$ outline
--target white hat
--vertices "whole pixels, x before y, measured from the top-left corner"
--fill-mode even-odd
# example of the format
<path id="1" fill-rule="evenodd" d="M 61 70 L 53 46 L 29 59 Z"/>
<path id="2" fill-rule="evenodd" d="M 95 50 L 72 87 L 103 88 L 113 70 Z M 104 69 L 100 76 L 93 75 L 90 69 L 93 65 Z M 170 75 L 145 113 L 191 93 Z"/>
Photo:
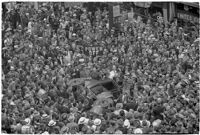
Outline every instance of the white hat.
<path id="1" fill-rule="evenodd" d="M 48 124 L 48 126 L 53 126 L 57 123 L 53 120 L 50 120 Z"/>
<path id="2" fill-rule="evenodd" d="M 165 32 L 164 34 L 169 35 L 170 33 L 169 32 Z"/>
<path id="3" fill-rule="evenodd" d="M 81 117 L 78 122 L 78 124 L 88 124 L 89 121 L 90 120 L 84 117 Z"/>
<path id="4" fill-rule="evenodd" d="M 48 131 L 44 131 L 46 132 L 42 133 L 42 135 L 49 135 Z"/>
<path id="5" fill-rule="evenodd" d="M 30 118 L 26 118 L 24 121 L 26 122 L 26 125 L 29 125 L 31 121 Z"/>
<path id="6" fill-rule="evenodd" d="M 161 103 L 162 101 L 162 99 L 161 98 L 157 98 L 158 103 Z"/>
<path id="7" fill-rule="evenodd" d="M 42 117 L 44 118 L 48 116 L 47 114 L 43 114 Z"/>
<path id="8" fill-rule="evenodd" d="M 199 84 L 199 81 L 195 81 L 194 83 Z"/>
<path id="9" fill-rule="evenodd" d="M 115 133 L 116 134 L 122 134 L 124 133 L 120 130 L 116 130 Z"/>
<path id="10" fill-rule="evenodd" d="M 10 105 L 14 105 L 12 106 L 16 105 L 12 100 L 10 103 Z"/>
<path id="11" fill-rule="evenodd" d="M 96 125 L 92 125 L 92 129 L 95 131 L 97 127 Z"/>
<path id="12" fill-rule="evenodd" d="M 160 125 L 161 121 L 162 120 L 158 119 L 154 121 L 153 121 L 152 125 L 154 126 L 152 127 L 158 127 Z"/>
<path id="13" fill-rule="evenodd" d="M 40 89 L 37 94 L 39 96 L 41 96 L 45 94 L 47 92 L 43 89 Z"/>
<path id="14" fill-rule="evenodd" d="M 130 128 L 128 127 L 130 127 L 130 123 L 128 119 L 127 118 L 124 122 L 124 127 Z"/>
<path id="15" fill-rule="evenodd" d="M 5 50 L 8 48 L 6 47 L 1 48 L 4 50 Z"/>
<path id="16" fill-rule="evenodd" d="M 12 66 L 9 68 L 12 70 L 14 70 L 14 67 Z"/>
<path id="17" fill-rule="evenodd" d="M 44 38 L 42 37 L 38 37 L 39 40 L 42 40 Z"/>
<path id="18" fill-rule="evenodd" d="M 79 59 L 79 62 L 84 62 L 84 59 Z"/>
<path id="19" fill-rule="evenodd" d="M 117 52 L 117 49 L 114 49 L 113 52 Z M 118 57 L 113 57 L 116 59 Z"/>
<path id="20" fill-rule="evenodd" d="M 24 97 L 25 98 L 27 98 L 31 96 L 31 94 L 30 93 L 26 93 Z"/>
<path id="21" fill-rule="evenodd" d="M 142 134 L 143 133 L 142 129 L 138 128 L 134 130 L 134 134 Z"/>
<path id="22" fill-rule="evenodd" d="M 14 48 L 18 48 L 18 45 L 14 45 Z"/>
<path id="23" fill-rule="evenodd" d="M 9 27 L 9 29 L 8 27 L 6 31 L 10 31 L 13 30 Z"/>
<path id="24" fill-rule="evenodd" d="M 112 78 L 116 75 L 114 71 L 111 71 L 109 75 L 109 78 L 112 79 L 114 79 Z"/>
<path id="25" fill-rule="evenodd" d="M 180 56 L 179 54 L 179 58 L 183 58 L 184 56 L 183 52 Z"/>
<path id="26" fill-rule="evenodd" d="M 154 35 L 152 34 L 148 37 L 154 37 Z"/>
<path id="27" fill-rule="evenodd" d="M 152 56 L 157 57 L 159 56 L 159 55 L 157 53 Z"/>
<path id="28" fill-rule="evenodd" d="M 94 120 L 94 125 L 98 126 L 99 125 L 101 124 L 101 120 L 97 118 Z"/>

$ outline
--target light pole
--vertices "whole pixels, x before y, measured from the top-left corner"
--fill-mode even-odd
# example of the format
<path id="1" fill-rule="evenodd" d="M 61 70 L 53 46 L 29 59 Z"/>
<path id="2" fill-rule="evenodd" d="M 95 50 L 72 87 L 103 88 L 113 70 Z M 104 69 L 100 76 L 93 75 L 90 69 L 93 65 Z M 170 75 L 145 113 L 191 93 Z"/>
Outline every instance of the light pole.
<path id="1" fill-rule="evenodd" d="M 109 15 L 109 33 L 110 31 L 113 26 L 113 7 L 114 3 L 110 2 L 108 3 Z"/>

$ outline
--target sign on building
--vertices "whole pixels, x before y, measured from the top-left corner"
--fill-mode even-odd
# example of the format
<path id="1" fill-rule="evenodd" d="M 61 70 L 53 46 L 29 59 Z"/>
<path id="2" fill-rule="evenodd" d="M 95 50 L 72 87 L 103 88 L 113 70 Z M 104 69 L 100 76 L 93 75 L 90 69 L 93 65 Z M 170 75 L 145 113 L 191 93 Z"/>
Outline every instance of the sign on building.
<path id="1" fill-rule="evenodd" d="M 103 53 L 104 47 L 102 46 L 84 46 L 84 52 L 87 56 L 88 55 L 94 56 L 103 55 Z"/>
<path id="2" fill-rule="evenodd" d="M 117 17 L 120 16 L 120 6 L 118 4 L 117 6 L 113 6 L 113 17 Z"/>
<path id="3" fill-rule="evenodd" d="M 185 13 L 181 12 L 178 12 L 177 15 L 178 18 L 181 19 L 189 21 L 193 23 L 199 23 L 199 18 L 195 16 Z"/>
<path id="4" fill-rule="evenodd" d="M 128 15 L 128 20 L 131 21 L 132 21 L 134 16 L 134 12 L 129 12 Z"/>
<path id="5" fill-rule="evenodd" d="M 82 6 L 83 2 L 65 2 L 65 7 L 67 8 L 68 7 L 81 6 Z"/>

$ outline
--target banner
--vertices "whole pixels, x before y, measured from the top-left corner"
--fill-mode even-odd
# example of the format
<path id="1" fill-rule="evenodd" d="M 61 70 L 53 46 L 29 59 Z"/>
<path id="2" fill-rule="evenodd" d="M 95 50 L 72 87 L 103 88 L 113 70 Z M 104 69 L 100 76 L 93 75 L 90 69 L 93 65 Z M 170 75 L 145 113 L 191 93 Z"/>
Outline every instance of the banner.
<path id="1" fill-rule="evenodd" d="M 113 6 L 113 17 L 121 16 L 120 15 L 120 6 L 118 4 L 117 6 Z"/>
<path id="2" fill-rule="evenodd" d="M 83 2 L 65 2 L 65 8 L 70 7 L 78 6 L 82 6 Z"/>
<path id="3" fill-rule="evenodd" d="M 37 11 L 38 9 L 38 2 L 34 2 L 34 7 Z"/>
<path id="4" fill-rule="evenodd" d="M 128 20 L 131 21 L 133 20 L 134 13 L 133 12 L 129 12 L 128 15 Z"/>
<path id="5" fill-rule="evenodd" d="M 94 47 L 90 46 L 84 46 L 84 54 L 88 56 L 96 56 L 103 55 L 103 53 L 104 47 L 102 46 L 92 46 Z"/>
<path id="6" fill-rule="evenodd" d="M 193 23 L 198 23 L 199 25 L 199 18 L 193 15 L 192 15 L 180 10 L 178 10 L 177 15 L 178 18 L 181 19 L 189 21 Z"/>

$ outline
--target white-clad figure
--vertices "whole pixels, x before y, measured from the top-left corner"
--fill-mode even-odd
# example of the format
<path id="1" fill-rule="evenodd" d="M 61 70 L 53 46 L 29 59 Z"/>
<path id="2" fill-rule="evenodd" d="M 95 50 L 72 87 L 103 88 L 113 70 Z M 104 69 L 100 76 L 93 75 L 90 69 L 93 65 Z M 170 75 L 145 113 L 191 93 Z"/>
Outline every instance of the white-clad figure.
<path id="1" fill-rule="evenodd" d="M 71 56 L 70 51 L 67 51 L 66 53 L 66 57 L 65 55 L 63 60 L 65 65 L 69 65 L 67 64 L 71 63 Z"/>
<path id="2" fill-rule="evenodd" d="M 112 79 L 117 76 L 117 73 L 116 66 L 114 65 L 112 70 L 109 75 L 109 78 Z"/>
<path id="3" fill-rule="evenodd" d="M 31 17 L 29 24 L 28 22 L 28 33 L 32 34 L 33 25 L 33 21 Z"/>

